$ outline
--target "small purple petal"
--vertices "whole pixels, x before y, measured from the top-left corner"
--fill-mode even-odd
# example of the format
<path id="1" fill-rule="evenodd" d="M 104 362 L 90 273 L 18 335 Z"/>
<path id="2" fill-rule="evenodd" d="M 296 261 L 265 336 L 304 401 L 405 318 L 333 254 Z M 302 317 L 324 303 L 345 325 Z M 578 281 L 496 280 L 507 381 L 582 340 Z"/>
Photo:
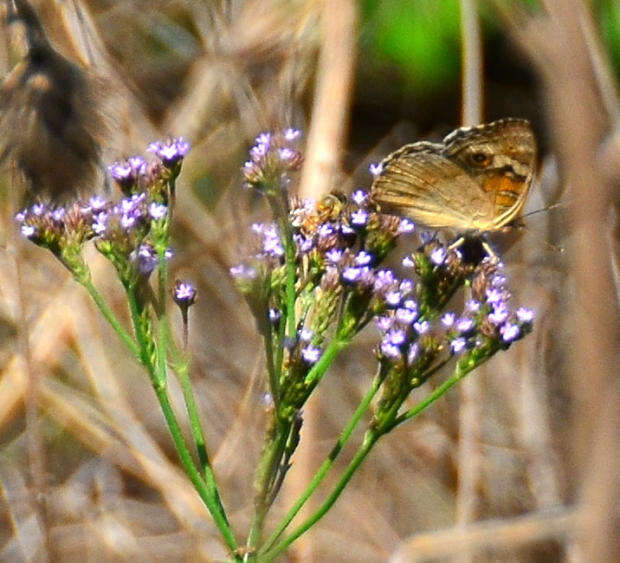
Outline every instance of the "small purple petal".
<path id="1" fill-rule="evenodd" d="M 449 328 L 453 326 L 456 318 L 454 313 L 450 312 L 446 312 L 441 318 L 441 321 L 443 325 L 447 328 Z"/>
<path id="2" fill-rule="evenodd" d="M 451 347 L 453 352 L 458 354 L 460 352 L 466 347 L 466 339 L 462 337 L 460 337 L 451 341 Z"/>
<path id="3" fill-rule="evenodd" d="M 445 248 L 441 247 L 437 248 L 431 252 L 430 259 L 433 263 L 437 265 L 441 265 L 444 261 L 446 257 L 447 254 Z"/>
<path id="4" fill-rule="evenodd" d="M 356 204 L 361 206 L 362 205 L 367 201 L 368 197 L 368 193 L 363 190 L 356 190 L 351 196 L 351 200 Z"/>
<path id="5" fill-rule="evenodd" d="M 398 361 L 401 357 L 401 352 L 398 346 L 395 345 L 388 341 L 382 341 L 380 348 L 382 353 L 385 357 L 394 361 Z"/>
<path id="6" fill-rule="evenodd" d="M 474 322 L 471 318 L 463 317 L 458 320 L 456 324 L 456 328 L 459 332 L 464 333 L 471 331 L 475 327 Z"/>
<path id="7" fill-rule="evenodd" d="M 370 173 L 374 176 L 378 176 L 382 171 L 382 164 L 380 163 L 371 163 L 369 167 L 369 169 Z"/>
<path id="8" fill-rule="evenodd" d="M 302 349 L 301 355 L 305 362 L 312 365 L 316 363 L 320 359 L 321 355 L 321 350 L 318 348 L 310 346 L 305 347 L 307 348 Z"/>
<path id="9" fill-rule="evenodd" d="M 520 332 L 519 326 L 515 324 L 510 323 L 506 323 L 500 327 L 500 331 L 503 341 L 508 342 L 512 341 L 518 337 Z"/>
<path id="10" fill-rule="evenodd" d="M 519 321 L 523 323 L 531 323 L 534 319 L 535 315 L 534 310 L 523 307 L 519 307 L 516 312 L 516 315 Z"/>

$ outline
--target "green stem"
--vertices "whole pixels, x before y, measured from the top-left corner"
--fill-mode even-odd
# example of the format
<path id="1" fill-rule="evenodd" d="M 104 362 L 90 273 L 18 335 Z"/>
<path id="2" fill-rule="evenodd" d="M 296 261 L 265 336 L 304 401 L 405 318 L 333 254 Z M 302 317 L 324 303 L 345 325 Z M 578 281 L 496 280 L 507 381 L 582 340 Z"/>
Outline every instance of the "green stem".
<path id="1" fill-rule="evenodd" d="M 166 392 L 166 385 L 159 382 L 153 377 L 153 386 L 181 462 L 194 487 L 210 512 L 220 532 L 231 552 L 235 552 L 238 546 L 233 533 L 227 520 L 221 511 L 221 506 L 216 501 L 209 488 L 201 476 L 193 461 L 184 439 L 179 425 Z"/>
<path id="2" fill-rule="evenodd" d="M 398 416 L 388 430 L 389 431 L 406 421 L 412 419 L 443 395 L 452 387 L 474 369 L 486 361 L 495 351 L 489 351 L 479 358 L 475 358 L 463 357 L 456 365 L 453 374 L 423 400 L 408 411 Z"/>
<path id="3" fill-rule="evenodd" d="M 338 440 L 330 452 L 327 458 L 322 464 L 308 486 L 279 524 L 271 535 L 263 545 L 258 553 L 264 553 L 270 549 L 306 502 L 323 480 L 341 451 L 350 437 L 353 431 L 379 389 L 385 374 L 380 371 L 375 377 L 369 390 L 360 403 L 358 407 L 343 430 Z"/>
<path id="4" fill-rule="evenodd" d="M 333 491 L 320 508 L 293 532 L 269 551 L 263 552 L 259 558 L 260 563 L 265 563 L 274 559 L 294 541 L 316 523 L 333 505 L 352 476 L 378 439 L 401 423 L 414 417 L 424 410 L 443 395 L 461 379 L 491 356 L 495 350 L 491 349 L 480 352 L 480 356 L 474 357 L 466 356 L 457 363 L 453 375 L 418 404 L 402 415 L 394 419 L 392 423 L 379 432 L 375 429 L 368 430 L 363 443 L 345 471 Z"/>
<path id="5" fill-rule="evenodd" d="M 270 495 L 271 486 L 274 481 L 274 474 L 280 463 L 291 427 L 290 423 L 278 422 L 278 426 L 273 437 L 266 446 L 263 456 L 259 463 L 259 469 L 260 473 L 257 485 L 258 493 L 255 502 L 255 510 L 250 532 L 248 536 L 247 545 L 250 549 L 256 548 L 260 541 L 264 519 L 270 507 L 266 502 Z"/>
<path id="6" fill-rule="evenodd" d="M 189 419 L 191 432 L 194 440 L 198 457 L 207 487 L 219 508 L 220 512 L 228 524 L 226 512 L 222 503 L 215 477 L 208 455 L 204 433 L 196 402 L 193 388 L 189 374 L 188 361 L 180 361 L 175 366 L 175 371 L 181 386 Z"/>
<path id="7" fill-rule="evenodd" d="M 293 542 L 310 528 L 328 512 L 338 498 L 340 494 L 381 435 L 372 430 L 368 430 L 365 436 L 362 444 L 348 466 L 340 480 L 330 495 L 319 509 L 293 532 L 269 551 L 258 557 L 258 562 L 265 563 L 274 559 L 288 547 Z"/>
<path id="8" fill-rule="evenodd" d="M 140 358 L 140 349 L 138 345 L 131 336 L 124 328 L 93 284 L 90 279 L 78 279 L 78 281 L 87 291 L 101 312 L 112 327 L 134 355 L 138 358 Z"/>

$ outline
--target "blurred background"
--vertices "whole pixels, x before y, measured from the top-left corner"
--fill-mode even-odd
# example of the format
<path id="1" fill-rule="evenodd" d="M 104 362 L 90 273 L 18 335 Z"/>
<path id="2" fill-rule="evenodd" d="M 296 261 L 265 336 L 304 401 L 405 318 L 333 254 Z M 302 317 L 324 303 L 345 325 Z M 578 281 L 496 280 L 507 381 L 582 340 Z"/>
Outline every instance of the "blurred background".
<path id="1" fill-rule="evenodd" d="M 281 560 L 286 561 L 614 561 L 617 548 L 618 344 L 618 186 L 620 182 L 620 136 L 617 85 L 620 68 L 620 4 L 612 0 L 588 1 L 338 0 L 182 1 L 31 0 L 52 47 L 69 64 L 37 68 L 56 90 L 53 108 L 68 107 L 62 118 L 35 96 L 37 84 L 19 79 L 34 73 L 32 22 L 11 18 L 11 3 L 5 2 L 0 37 L 1 108 L 0 339 L 0 561 L 212 560 L 226 556 L 209 517 L 181 471 L 148 380 L 76 284 L 50 254 L 18 238 L 11 216 L 39 189 L 67 198 L 74 193 L 104 192 L 103 165 L 118 157 L 141 154 L 152 139 L 181 134 L 193 142 L 179 181 L 172 274 L 195 281 L 200 295 L 190 314 L 194 380 L 223 497 L 238 533 L 248 533 L 252 506 L 251 473 L 260 451 L 265 419 L 262 349 L 249 311 L 227 272 L 247 253 L 248 225 L 268 216 L 260 198 L 242 188 L 240 168 L 257 133 L 289 126 L 303 129 L 307 146 L 299 193 L 315 197 L 331 189 L 369 188 L 368 166 L 402 144 L 421 139 L 437 140 L 462 123 L 510 116 L 530 118 L 539 140 L 540 168 L 525 212 L 556 206 L 526 218 L 524 229 L 497 238 L 517 302 L 537 310 L 534 334 L 498 356 L 416 420 L 398 429 L 380 443 L 331 512 Z M 339 359 L 308 406 L 301 445 L 273 514 L 284 514 L 325 457 L 373 377 L 376 333 L 370 328 Z M 94 279 L 122 318 L 126 318 L 121 292 L 109 267 L 91 252 Z M 60 184 L 42 174 L 39 163 L 66 162 Z M 57 120 L 73 120 L 70 140 L 54 136 Z M 346 450 L 333 472 L 335 478 L 349 459 Z M 88 170 L 70 162 L 76 155 L 90 162 Z"/>

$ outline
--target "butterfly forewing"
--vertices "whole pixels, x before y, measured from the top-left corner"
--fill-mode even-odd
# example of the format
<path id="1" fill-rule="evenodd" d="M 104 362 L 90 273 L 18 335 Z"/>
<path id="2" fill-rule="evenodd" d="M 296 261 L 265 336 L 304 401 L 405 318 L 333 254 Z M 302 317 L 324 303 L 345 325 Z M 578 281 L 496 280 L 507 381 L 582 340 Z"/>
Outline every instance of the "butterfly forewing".
<path id="1" fill-rule="evenodd" d="M 423 142 L 407 145 L 386 158 L 382 163 L 380 174 L 375 178 L 372 188 L 373 199 L 386 211 L 406 216 L 429 227 L 450 227 L 466 231 L 485 231 L 499 229 L 516 217 L 522 209 L 531 183 L 536 149 L 533 133 L 528 121 L 510 118 L 471 128 L 458 129 L 446 137 L 442 143 L 429 143 Z"/>

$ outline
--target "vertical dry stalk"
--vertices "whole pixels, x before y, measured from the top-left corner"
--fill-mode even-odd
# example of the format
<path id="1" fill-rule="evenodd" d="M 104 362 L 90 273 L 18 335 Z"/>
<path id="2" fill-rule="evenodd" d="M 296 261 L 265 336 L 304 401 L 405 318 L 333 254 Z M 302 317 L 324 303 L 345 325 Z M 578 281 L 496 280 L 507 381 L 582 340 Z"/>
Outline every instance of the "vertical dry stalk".
<path id="1" fill-rule="evenodd" d="M 460 529 L 465 527 L 474 520 L 477 504 L 476 486 L 480 470 L 480 457 L 478 449 L 480 438 L 480 405 L 483 393 L 480 384 L 480 374 L 462 381 L 459 390 L 459 439 L 457 455 L 458 484 L 456 494 L 456 503 L 455 526 Z M 482 120 L 482 50 L 476 0 L 460 0 L 462 60 L 462 125 L 475 125 Z M 464 563 L 472 560 L 472 552 L 463 552 L 458 560 Z"/>
<path id="2" fill-rule="evenodd" d="M 578 0 L 546 0 L 545 7 L 550 17 L 530 20 L 527 27 L 516 34 L 526 51 L 538 65 L 547 90 L 549 118 L 565 181 L 570 185 L 574 201 L 571 212 L 573 238 L 571 252 L 575 302 L 569 319 L 575 335 L 569 363 L 572 367 L 571 384 L 574 406 L 572 425 L 575 462 L 582 482 L 581 496 L 588 514 L 579 538 L 585 561 L 613 561 L 613 503 L 603 502 L 602 498 L 614 498 L 613 492 L 601 490 L 608 485 L 604 479 L 594 482 L 598 473 L 590 470 L 599 461 L 592 454 L 592 445 L 601 440 L 614 440 L 607 433 L 618 431 L 603 423 L 605 400 L 618 401 L 618 389 L 612 380 L 617 369 L 617 352 L 619 343 L 618 310 L 612 275 L 609 235 L 612 186 L 606 182 L 597 165 L 597 153 L 610 125 L 603 109 L 602 100 L 582 23 L 588 16 L 584 4 Z M 607 460 L 607 468 L 614 463 Z"/>
<path id="3" fill-rule="evenodd" d="M 300 188 L 300 196 L 318 198 L 334 180 L 335 174 L 339 171 L 347 124 L 349 103 L 354 69 L 356 38 L 356 9 L 354 0 L 324 0 L 324 7 L 322 16 L 323 36 L 311 123 L 306 152 L 306 160 L 302 173 Z"/>

